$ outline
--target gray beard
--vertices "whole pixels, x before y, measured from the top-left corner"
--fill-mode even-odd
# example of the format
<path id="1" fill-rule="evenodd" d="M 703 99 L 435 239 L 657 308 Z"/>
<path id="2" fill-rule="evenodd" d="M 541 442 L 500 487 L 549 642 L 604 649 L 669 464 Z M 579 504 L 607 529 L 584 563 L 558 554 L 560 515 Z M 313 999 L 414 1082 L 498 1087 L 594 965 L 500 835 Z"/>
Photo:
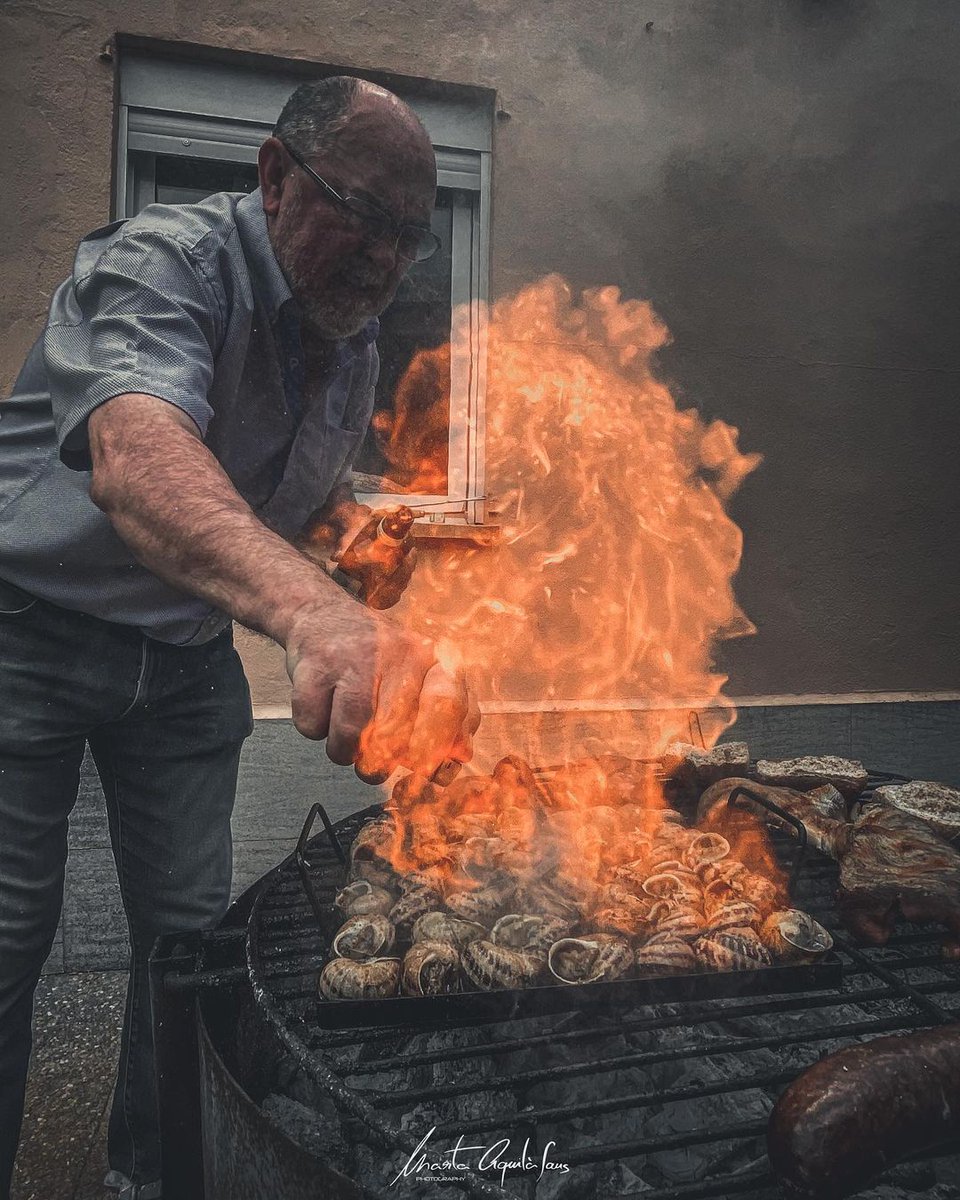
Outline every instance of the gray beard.
<path id="1" fill-rule="evenodd" d="M 310 279 L 302 273 L 289 252 L 287 241 L 282 231 L 276 230 L 271 238 L 274 253 L 300 310 L 302 322 L 313 335 L 328 340 L 338 340 L 356 335 L 373 315 L 360 300 L 351 301 L 343 299 L 335 301 L 325 294 L 316 294 Z"/>
<path id="2" fill-rule="evenodd" d="M 291 289 L 300 309 L 303 324 L 309 331 L 322 338 L 329 340 L 338 340 L 355 335 L 362 329 L 369 319 L 370 314 L 365 310 L 343 302 L 332 304 L 322 297 L 304 299 L 302 290 L 291 280 Z"/>

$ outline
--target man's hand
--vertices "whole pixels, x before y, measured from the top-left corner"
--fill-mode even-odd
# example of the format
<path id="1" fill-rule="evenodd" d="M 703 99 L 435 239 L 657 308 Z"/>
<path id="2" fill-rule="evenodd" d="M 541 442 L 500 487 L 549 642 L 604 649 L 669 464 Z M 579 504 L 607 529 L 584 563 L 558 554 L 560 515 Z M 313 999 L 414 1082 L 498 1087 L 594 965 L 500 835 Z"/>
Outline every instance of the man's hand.
<path id="1" fill-rule="evenodd" d="M 349 487 L 341 485 L 313 515 L 303 530 L 302 543 L 305 552 L 330 569 L 338 567 L 342 573 L 355 582 L 358 598 L 370 608 L 382 610 L 392 607 L 399 601 L 415 569 L 417 557 L 414 541 L 409 536 L 394 544 L 377 538 L 378 527 L 386 512 L 358 503 Z"/>
<path id="2" fill-rule="evenodd" d="M 358 775 L 369 782 L 381 782 L 401 765 L 428 779 L 443 765 L 446 776 L 452 777 L 451 767 L 470 760 L 472 735 L 479 724 L 479 713 L 460 674 L 445 668 L 436 660 L 433 645 L 391 621 L 356 606 L 341 615 L 335 630 L 325 616 L 306 610 L 296 622 L 287 641 L 287 669 L 293 684 L 293 718 L 298 731 L 311 738 L 327 739 L 327 756 L 341 764 L 355 762 Z"/>
<path id="3" fill-rule="evenodd" d="M 186 414 L 157 397 L 129 393 L 106 402 L 90 416 L 89 432 L 93 471 L 91 496 L 141 563 L 171 585 L 198 596 L 284 646 L 294 690 L 293 709 L 296 727 L 308 737 L 327 738 L 327 751 L 333 762 L 356 762 L 361 778 L 380 778 L 401 764 L 428 775 L 444 760 L 467 761 L 476 720 L 461 678 L 437 664 L 433 647 L 384 617 L 365 609 L 331 581 L 317 565 L 263 525 L 238 493 Z"/>

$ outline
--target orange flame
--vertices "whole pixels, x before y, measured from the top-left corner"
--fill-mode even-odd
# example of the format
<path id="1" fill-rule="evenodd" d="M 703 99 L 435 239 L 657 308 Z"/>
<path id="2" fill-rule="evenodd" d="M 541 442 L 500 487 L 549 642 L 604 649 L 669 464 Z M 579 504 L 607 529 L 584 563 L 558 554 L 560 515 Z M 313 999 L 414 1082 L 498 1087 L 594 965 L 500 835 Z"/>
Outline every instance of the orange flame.
<path id="1" fill-rule="evenodd" d="M 711 649 L 716 638 L 753 631 L 732 596 L 731 581 L 741 559 L 742 533 L 724 511 L 724 503 L 761 458 L 737 451 L 737 430 L 718 420 L 706 425 L 694 410 L 678 411 L 668 388 L 654 377 L 650 359 L 669 337 L 647 302 L 621 300 L 615 287 L 587 291 L 578 303 L 556 275 L 495 306 L 488 322 L 487 493 L 504 526 L 499 549 L 449 550 L 420 566 L 400 612 L 426 634 L 455 643 L 462 662 L 482 670 L 488 696 L 598 698 L 638 697 L 669 706 L 680 698 L 715 699 L 726 680 L 711 671 Z M 446 398 L 434 391 L 432 409 L 426 402 L 423 381 L 436 373 L 425 365 L 452 352 L 446 347 L 419 355 L 399 387 L 396 414 L 384 433 L 390 475 L 418 491 L 437 486 L 440 430 L 446 455 Z M 452 355 L 469 354 L 467 321 L 457 320 Z"/>
<path id="2" fill-rule="evenodd" d="M 689 741 L 688 709 L 702 710 L 704 736 L 710 745 L 735 718 L 711 659 L 716 640 L 754 631 L 734 599 L 731 582 L 740 562 L 743 536 L 723 506 L 761 459 L 738 451 L 737 430 L 719 420 L 707 425 L 693 409 L 679 410 L 667 386 L 654 375 L 653 357 L 670 337 L 648 302 L 622 299 L 616 287 L 589 290 L 576 299 L 563 279 L 554 275 L 495 305 L 487 318 L 486 467 L 488 506 L 502 524 L 502 543 L 493 549 L 448 545 L 424 556 L 398 613 L 405 622 L 452 649 L 479 686 L 481 699 L 597 702 L 637 701 L 660 716 L 644 727 L 645 755 L 654 756 L 677 737 Z M 467 313 L 456 314 L 451 345 L 419 355 L 399 386 L 393 418 L 380 418 L 379 432 L 390 475 L 412 491 L 436 490 L 446 473 L 447 400 L 437 382 L 448 376 L 448 362 L 471 361 L 471 328 Z M 603 803 L 601 771 L 592 783 L 580 778 L 568 806 Z M 499 755 L 519 748 L 504 744 Z"/>

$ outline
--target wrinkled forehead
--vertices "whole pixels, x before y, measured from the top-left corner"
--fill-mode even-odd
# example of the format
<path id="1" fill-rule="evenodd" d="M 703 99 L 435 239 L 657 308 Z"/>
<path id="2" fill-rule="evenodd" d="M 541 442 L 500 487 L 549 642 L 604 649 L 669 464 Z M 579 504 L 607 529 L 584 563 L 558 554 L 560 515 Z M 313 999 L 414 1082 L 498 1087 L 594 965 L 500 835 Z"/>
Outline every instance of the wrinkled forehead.
<path id="1" fill-rule="evenodd" d="M 434 152 L 423 130 L 402 105 L 391 97 L 389 101 L 377 97 L 373 103 L 363 97 L 330 148 L 322 157 L 323 163 L 336 171 L 342 183 L 354 189 L 361 189 L 392 203 L 402 202 L 402 207 L 432 207 L 436 183 L 436 166 Z"/>

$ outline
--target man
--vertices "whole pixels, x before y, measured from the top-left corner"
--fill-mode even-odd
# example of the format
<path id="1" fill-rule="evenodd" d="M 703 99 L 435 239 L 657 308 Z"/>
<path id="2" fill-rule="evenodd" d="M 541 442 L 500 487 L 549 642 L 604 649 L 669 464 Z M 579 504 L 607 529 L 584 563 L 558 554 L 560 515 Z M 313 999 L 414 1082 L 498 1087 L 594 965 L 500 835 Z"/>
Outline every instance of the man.
<path id="1" fill-rule="evenodd" d="M 79 245 L 72 276 L 55 293 L 45 334 L 30 354 L 0 420 L 0 1191 L 7 1194 L 21 1118 L 33 992 L 60 913 L 68 815 L 76 798 L 81 757 L 88 743 L 100 772 L 133 950 L 119 1075 L 110 1120 L 108 1185 L 141 1200 L 160 1194 L 147 962 L 152 943 L 162 931 L 210 926 L 225 911 L 231 879 L 229 826 L 241 743 L 251 730 L 249 695 L 230 637 L 231 616 L 285 646 L 296 728 L 310 738 L 326 738 L 328 756 L 374 781 L 402 763 L 428 774 L 445 760 L 464 761 L 475 724 L 462 683 L 437 664 L 431 647 L 352 599 L 292 544 L 319 508 L 333 502 L 344 529 L 358 527 L 348 488 L 351 461 L 372 413 L 377 320 L 413 260 L 428 256 L 437 243 L 428 229 L 436 182 L 434 151 L 416 116 L 390 92 L 341 76 L 296 89 L 259 154 L 260 190 L 247 197 L 223 193 L 191 207 L 152 207 L 135 219 L 94 232 Z"/>

